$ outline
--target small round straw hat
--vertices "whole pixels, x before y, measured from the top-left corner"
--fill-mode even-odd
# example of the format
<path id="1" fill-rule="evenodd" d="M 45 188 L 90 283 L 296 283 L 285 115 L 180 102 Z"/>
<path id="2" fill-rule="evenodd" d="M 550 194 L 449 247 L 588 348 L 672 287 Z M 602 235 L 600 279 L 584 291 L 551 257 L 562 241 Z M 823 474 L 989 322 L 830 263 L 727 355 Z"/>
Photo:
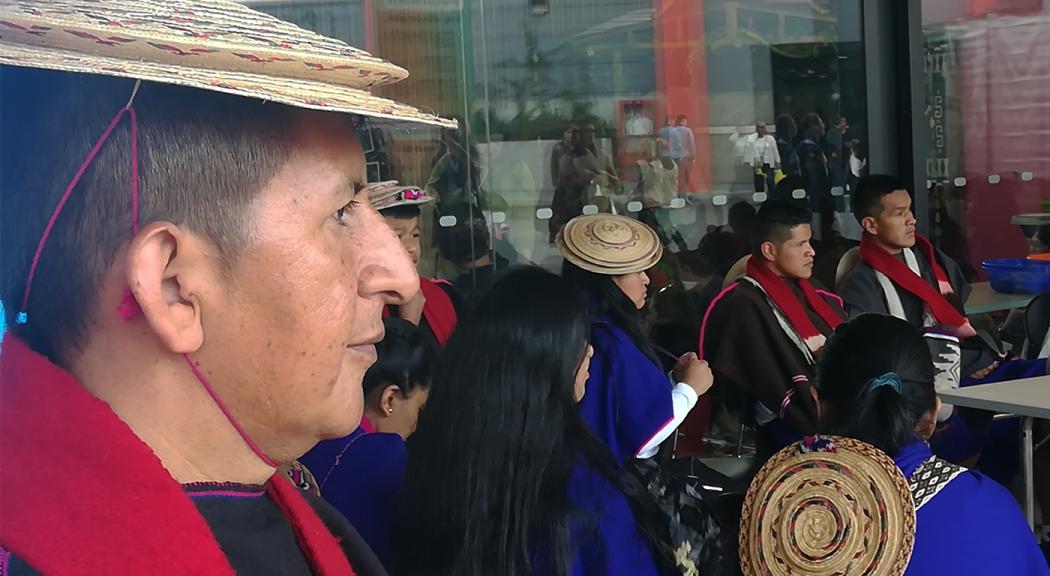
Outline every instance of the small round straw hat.
<path id="1" fill-rule="evenodd" d="M 556 243 L 563 257 L 582 269 L 604 275 L 622 275 L 646 270 L 658 263 L 664 250 L 655 231 L 639 221 L 623 216 L 607 214 L 581 215 L 567 222 L 556 236 Z"/>
<path id="2" fill-rule="evenodd" d="M 781 450 L 760 471 L 750 486 L 744 502 L 739 537 L 739 552 L 744 576 L 771 576 L 794 575 L 821 576 L 839 575 L 900 576 L 908 566 L 914 544 L 915 526 L 915 508 L 908 483 L 892 459 L 875 447 L 855 439 L 832 436 L 810 438 Z"/>
<path id="3" fill-rule="evenodd" d="M 434 197 L 427 194 L 426 190 L 415 186 L 401 186 L 398 181 L 385 181 L 380 183 L 370 184 L 367 188 L 370 204 L 375 210 L 379 211 L 400 206 L 416 206 L 429 203 L 434 201 Z"/>
<path id="4" fill-rule="evenodd" d="M 383 120 L 456 127 L 456 123 L 372 94 L 373 89 L 407 78 L 408 72 L 369 53 L 227 0 L 5 0 L 0 3 L 0 64 L 113 76 L 180 85 L 272 101 L 296 107 L 357 114 Z"/>

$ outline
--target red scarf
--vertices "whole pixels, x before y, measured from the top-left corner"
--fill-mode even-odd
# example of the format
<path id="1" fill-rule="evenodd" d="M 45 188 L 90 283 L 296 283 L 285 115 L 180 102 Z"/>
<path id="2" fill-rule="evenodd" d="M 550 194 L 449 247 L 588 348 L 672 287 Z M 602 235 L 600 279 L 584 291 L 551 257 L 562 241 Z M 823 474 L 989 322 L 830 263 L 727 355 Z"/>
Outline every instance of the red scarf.
<path id="1" fill-rule="evenodd" d="M 420 277 L 420 288 L 426 300 L 424 306 L 423 315 L 439 343 L 443 348 L 450 337 L 457 324 L 457 314 L 452 302 L 445 290 L 438 285 L 442 283 L 448 283 L 440 280 L 432 280 Z"/>
<path id="2" fill-rule="evenodd" d="M 80 576 L 124 574 L 178 575 L 189 574 L 234 576 L 233 569 L 198 509 L 149 448 L 103 402 L 92 396 L 72 377 L 8 333 L 0 358 L 0 520 L 0 544 L 42 574 Z M 354 574 L 339 544 L 297 489 L 283 479 L 275 478 L 268 483 L 268 494 L 292 524 L 298 544 L 316 574 L 350 576 Z"/>
<path id="3" fill-rule="evenodd" d="M 939 289 L 934 289 L 924 278 L 910 269 L 907 265 L 878 245 L 874 239 L 865 233 L 862 238 L 860 249 L 860 258 L 874 269 L 889 278 L 893 283 L 919 298 L 925 303 L 938 323 L 955 328 L 960 336 L 967 337 L 977 335 L 966 317 L 953 306 L 946 297 L 954 292 L 946 273 L 939 263 L 936 252 L 929 240 L 919 234 L 915 235 L 917 249 L 924 255 L 932 270 Z"/>
<path id="4" fill-rule="evenodd" d="M 420 289 L 425 299 L 423 311 L 423 316 L 440 346 L 444 347 L 457 325 L 458 317 L 454 306 L 448 294 L 439 285 L 449 283 L 443 280 L 433 280 L 420 277 Z M 390 307 L 384 307 L 383 318 L 391 317 Z"/>
<path id="5" fill-rule="evenodd" d="M 747 262 L 747 275 L 757 281 L 767 296 L 786 317 L 788 322 L 811 351 L 816 352 L 822 348 L 826 340 L 826 336 L 820 332 L 811 320 L 804 306 L 791 289 L 785 279 L 775 273 L 756 257 L 750 257 Z M 833 330 L 843 323 L 843 318 L 835 312 L 808 280 L 799 279 L 798 283 L 807 305 Z"/>

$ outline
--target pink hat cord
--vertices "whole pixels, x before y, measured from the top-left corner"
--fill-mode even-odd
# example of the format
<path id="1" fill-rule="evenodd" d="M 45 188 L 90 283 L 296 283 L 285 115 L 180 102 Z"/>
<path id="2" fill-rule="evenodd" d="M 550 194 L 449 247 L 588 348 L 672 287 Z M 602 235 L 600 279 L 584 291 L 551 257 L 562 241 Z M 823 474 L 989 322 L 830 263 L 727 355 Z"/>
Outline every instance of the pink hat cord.
<path id="1" fill-rule="evenodd" d="M 130 119 L 131 201 L 131 229 L 133 238 L 139 231 L 139 180 L 138 131 L 137 115 L 132 105 L 142 81 L 137 81 L 128 102 L 114 117 L 90 151 L 70 182 L 55 208 L 37 245 L 29 270 L 20 309 L 16 316 L 16 324 L 28 324 L 28 306 L 32 285 L 44 248 L 63 209 L 85 173 L 126 114 Z M 186 354 L 182 355 L 196 378 L 228 421 L 255 455 L 268 466 L 275 468 L 279 466 L 263 452 L 237 421 L 206 378 L 196 363 Z M 142 310 L 129 287 L 126 286 L 116 312 L 125 321 L 130 321 Z"/>

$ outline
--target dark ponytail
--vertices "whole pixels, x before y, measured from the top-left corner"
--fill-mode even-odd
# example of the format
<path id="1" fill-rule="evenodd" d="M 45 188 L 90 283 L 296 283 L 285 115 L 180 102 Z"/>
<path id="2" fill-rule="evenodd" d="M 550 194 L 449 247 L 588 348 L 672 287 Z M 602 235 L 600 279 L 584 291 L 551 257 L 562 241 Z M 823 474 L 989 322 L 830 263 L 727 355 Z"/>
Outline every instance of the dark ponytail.
<path id="1" fill-rule="evenodd" d="M 929 349 L 921 334 L 905 321 L 883 315 L 864 315 L 839 327 L 822 352 L 818 370 L 817 386 L 822 408 L 820 429 L 822 433 L 852 437 L 874 445 L 893 457 L 906 444 L 918 439 L 915 429 L 923 416 L 935 408 L 934 367 Z"/>

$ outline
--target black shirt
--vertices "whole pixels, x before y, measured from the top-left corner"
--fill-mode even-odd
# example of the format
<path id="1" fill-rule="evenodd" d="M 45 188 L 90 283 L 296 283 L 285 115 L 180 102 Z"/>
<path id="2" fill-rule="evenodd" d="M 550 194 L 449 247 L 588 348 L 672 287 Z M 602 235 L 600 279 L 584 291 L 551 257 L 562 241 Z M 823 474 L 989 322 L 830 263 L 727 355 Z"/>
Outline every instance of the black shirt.
<path id="1" fill-rule="evenodd" d="M 265 486 L 232 484 L 204 483 L 183 486 L 186 491 L 209 526 L 237 574 L 257 576 L 308 575 L 312 573 L 309 563 L 298 546 L 291 524 L 267 495 Z M 354 570 L 360 576 L 386 576 L 386 571 L 375 555 L 348 521 L 322 499 L 312 494 L 303 492 L 304 496 L 327 527 L 338 539 Z M 13 555 L 7 566 L 10 576 L 36 576 L 41 574 Z M 275 477 L 273 481 L 286 481 Z"/>

